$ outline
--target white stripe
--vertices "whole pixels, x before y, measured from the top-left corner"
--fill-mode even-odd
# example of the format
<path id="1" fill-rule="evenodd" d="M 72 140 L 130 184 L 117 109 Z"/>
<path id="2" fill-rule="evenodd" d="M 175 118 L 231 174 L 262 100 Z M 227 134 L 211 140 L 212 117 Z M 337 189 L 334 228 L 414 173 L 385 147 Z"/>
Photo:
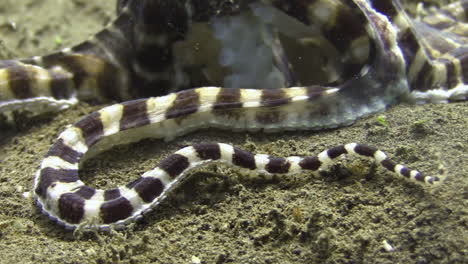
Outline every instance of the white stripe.
<path id="1" fill-rule="evenodd" d="M 430 176 L 426 176 L 424 179 L 425 183 L 430 184 L 430 182 L 433 178 Z M 440 183 L 440 181 L 433 181 L 433 184 Z"/>
<path id="2" fill-rule="evenodd" d="M 228 162 L 232 164 L 232 158 L 234 151 L 234 150 L 233 146 L 228 144 L 222 143 L 218 143 L 220 150 L 221 155 L 220 159 Z"/>
<path id="3" fill-rule="evenodd" d="M 416 176 L 419 176 L 417 175 L 421 173 L 417 172 L 419 171 L 413 170 L 410 172 L 410 179 L 415 180 L 416 180 Z"/>
<path id="4" fill-rule="evenodd" d="M 35 95 L 46 96 L 51 96 L 51 92 L 50 87 L 51 77 L 48 71 L 38 66 L 35 66 L 25 65 L 25 70 L 26 70 L 31 73 L 33 73 L 31 77 L 30 83 L 31 85 L 31 89 Z"/>
<path id="5" fill-rule="evenodd" d="M 120 121 L 122 117 L 123 113 L 123 105 L 119 104 L 115 104 L 104 108 L 99 111 L 100 115 L 100 120 L 103 126 L 103 132 L 104 136 L 107 136 L 118 133 L 120 130 Z"/>
<path id="6" fill-rule="evenodd" d="M 402 172 L 401 174 L 402 169 L 406 168 L 402 165 L 398 164 L 395 166 L 395 173 L 399 174 L 399 175 L 403 176 Z"/>
<path id="7" fill-rule="evenodd" d="M 377 150 L 374 154 L 374 159 L 377 160 L 375 161 L 379 163 L 381 162 L 387 158 L 387 155 L 383 152 L 379 150 Z"/>
<path id="8" fill-rule="evenodd" d="M 75 164 L 70 163 L 64 160 L 60 157 L 54 156 L 50 156 L 45 158 L 44 158 L 41 163 L 41 169 L 47 168 L 47 167 L 55 169 L 72 169 L 76 170 L 78 169 L 78 165 L 77 163 Z"/>
<path id="9" fill-rule="evenodd" d="M 191 167 L 192 167 L 193 164 L 198 162 L 201 160 L 198 156 L 198 154 L 195 149 L 191 146 L 187 146 L 189 147 L 185 147 L 175 152 L 175 154 L 179 154 L 186 157 L 187 158 L 190 165 L 188 166 Z"/>
<path id="10" fill-rule="evenodd" d="M 65 48 L 64 48 L 60 51 L 65 54 L 70 53 L 71 53 L 71 48 L 67 47 Z"/>
<path id="11" fill-rule="evenodd" d="M 157 167 L 153 169 L 144 173 L 141 177 L 150 177 L 160 179 L 165 186 L 173 181 L 173 180 L 168 173 L 161 169 Z"/>
<path id="12" fill-rule="evenodd" d="M 6 69 L 0 69 L 0 101 L 8 100 L 14 98 L 15 98 L 13 91 L 10 88 L 11 81 L 10 80 L 8 72 L 8 68 L 4 68 Z"/>
<path id="13" fill-rule="evenodd" d="M 290 163 L 290 167 L 288 173 L 293 173 L 298 172 L 302 170 L 300 166 L 299 167 L 299 163 L 302 159 L 301 157 L 295 156 L 291 156 L 286 158 L 286 160 Z"/>
<path id="14" fill-rule="evenodd" d="M 141 208 L 145 203 L 140 197 L 137 192 L 124 186 L 122 186 L 118 188 L 122 197 L 126 198 L 130 203 L 132 206 L 134 211 L 136 210 L 140 210 Z"/>
<path id="15" fill-rule="evenodd" d="M 78 180 L 79 181 L 71 182 L 57 182 L 48 187 L 47 192 L 47 200 L 49 201 L 53 201 L 58 202 L 59 199 L 61 195 L 65 193 L 70 193 L 85 185 L 82 181 Z"/>
<path id="16" fill-rule="evenodd" d="M 409 67 L 408 76 L 409 83 L 413 83 L 416 79 L 420 73 L 422 68 L 423 68 L 424 63 L 428 60 L 424 50 L 422 49 L 424 48 L 420 48 L 417 52 L 414 58 Z"/>
<path id="17" fill-rule="evenodd" d="M 38 65 L 42 64 L 42 56 L 34 56 L 31 58 L 35 64 L 40 64 Z"/>
<path id="18" fill-rule="evenodd" d="M 327 150 L 323 151 L 317 156 L 322 165 L 321 166 L 321 167 L 326 168 L 330 165 L 331 165 L 333 161 L 332 160 L 329 156 L 327 152 Z"/>
<path id="19" fill-rule="evenodd" d="M 82 153 L 86 153 L 88 149 L 87 145 L 85 143 L 84 139 L 82 135 L 81 129 L 72 126 L 61 133 L 58 139 L 63 139 L 64 144 L 76 151 Z"/>
<path id="20" fill-rule="evenodd" d="M 167 111 L 172 105 L 176 98 L 176 94 L 172 93 L 165 96 L 157 97 L 153 97 L 148 99 L 146 104 L 148 117 L 151 123 L 158 123 L 164 120 L 165 120 L 165 114 Z"/>
<path id="21" fill-rule="evenodd" d="M 254 156 L 254 158 L 257 170 L 261 173 L 265 173 L 266 172 L 265 167 L 268 164 L 269 160 L 269 155 L 263 154 L 258 154 Z"/>
<path id="22" fill-rule="evenodd" d="M 347 151 L 349 157 L 349 155 L 357 155 L 357 152 L 356 154 L 355 149 L 358 144 L 356 143 L 349 143 L 345 145 L 344 146 Z"/>
<path id="23" fill-rule="evenodd" d="M 96 189 L 95 192 L 96 190 L 95 194 L 88 200 L 102 201 L 106 200 L 104 198 L 104 190 L 100 189 Z"/>
<path id="24" fill-rule="evenodd" d="M 100 209 L 102 205 L 105 202 L 102 200 L 89 199 L 91 200 L 85 200 L 84 209 L 84 213 L 83 217 L 82 222 L 87 222 L 91 223 L 96 222 L 100 222 Z"/>
<path id="25" fill-rule="evenodd" d="M 262 90 L 248 89 L 241 89 L 240 92 L 240 102 L 243 103 L 243 108 L 256 108 L 260 106 L 261 106 L 260 100 L 261 101 Z"/>

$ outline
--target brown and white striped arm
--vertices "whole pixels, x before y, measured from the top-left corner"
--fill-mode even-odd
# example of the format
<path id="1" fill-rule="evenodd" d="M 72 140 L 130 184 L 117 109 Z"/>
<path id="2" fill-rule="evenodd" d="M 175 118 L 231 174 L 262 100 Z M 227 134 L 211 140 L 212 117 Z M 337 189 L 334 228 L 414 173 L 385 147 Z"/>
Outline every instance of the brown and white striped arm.
<path id="1" fill-rule="evenodd" d="M 389 105 L 405 99 L 419 103 L 460 101 L 468 98 L 468 49 L 466 41 L 466 0 L 443 7 L 422 19 L 408 17 L 399 0 L 364 0 L 342 1 L 321 0 L 299 1 L 246 1 L 239 5 L 221 7 L 210 2 L 190 1 L 185 5 L 178 1 L 134 1 L 119 1 L 117 18 L 108 26 L 81 44 L 44 56 L 36 56 L 29 59 L 0 61 L 0 115 L 8 111 L 27 110 L 33 114 L 61 110 L 80 101 L 123 101 L 138 98 L 164 95 L 171 91 L 203 86 L 266 88 L 297 86 L 316 84 L 339 87 L 344 99 L 333 103 L 339 107 L 352 104 L 361 107 L 354 118 L 382 110 Z M 261 43 L 251 49 L 267 52 L 271 58 L 266 63 L 257 65 L 265 56 L 234 49 L 239 39 L 252 39 L 252 43 Z M 203 40 L 191 35 L 201 25 L 207 32 L 202 37 L 210 39 L 200 44 L 209 47 L 192 54 L 193 46 Z M 332 54 L 322 58 L 307 53 L 315 50 L 306 47 L 318 45 Z M 294 39 L 296 47 L 304 48 L 304 54 L 292 53 L 285 38 Z M 324 59 L 329 62 L 312 70 L 310 61 Z M 160 24 L 154 28 L 152 17 L 158 17 Z M 239 27 L 246 37 L 237 37 Z M 336 109 L 345 114 L 348 109 Z M 258 34 L 249 34 L 254 28 Z M 265 75 L 260 78 L 259 70 Z M 348 124 L 344 122 L 333 126 Z"/>
<path id="2" fill-rule="evenodd" d="M 410 18 L 399 1 L 389 0 L 372 1 L 372 6 L 379 12 L 387 16 L 397 31 L 397 43 L 403 54 L 406 66 L 406 76 L 411 92 L 409 99 L 418 103 L 425 103 L 429 102 L 436 103 L 466 100 L 468 96 L 468 45 L 466 33 L 457 29 L 461 28 L 466 30 L 467 26 L 466 19 L 466 10 L 468 6 L 468 2 L 464 0 L 438 9 L 432 8 L 432 13 L 421 20 Z"/>
<path id="3" fill-rule="evenodd" d="M 449 28 L 456 28 L 456 24 L 466 24 L 466 1 L 440 10 L 454 13 L 456 18 L 446 26 L 417 20 L 407 16 L 398 0 L 376 0 L 240 1 L 241 5 L 228 5 L 220 11 L 211 1 L 118 1 L 118 17 L 110 25 L 83 43 L 46 56 L 14 61 L 0 61 L 0 113 L 26 109 L 36 114 L 63 109 L 80 101 L 125 100 L 150 96 L 158 96 L 112 105 L 85 117 L 64 131 L 46 155 L 35 178 L 34 191 L 37 203 L 50 218 L 69 229 L 77 227 L 107 229 L 112 226 L 120 227 L 139 218 L 160 202 L 192 168 L 211 162 L 222 162 L 258 174 L 286 174 L 324 169 L 337 157 L 344 154 L 355 154 L 373 159 L 387 169 L 401 176 L 430 184 L 440 182 L 440 178 L 427 176 L 391 161 L 383 152 L 367 146 L 353 143 L 336 147 L 321 153 L 316 157 L 274 157 L 246 152 L 227 144 L 207 143 L 184 148 L 166 158 L 153 170 L 125 186 L 110 190 L 97 190 L 85 185 L 78 177 L 79 163 L 114 145 L 134 142 L 146 137 L 171 139 L 202 127 L 213 127 L 232 130 L 267 131 L 333 128 L 350 124 L 358 118 L 384 109 L 406 98 L 420 103 L 465 100 L 468 96 L 468 52 L 465 38 L 456 38 L 456 31 L 444 32 Z M 335 56 L 325 58 L 339 65 L 322 65 L 327 69 L 319 82 L 310 82 L 308 77 L 317 73 L 306 63 L 296 65 L 292 58 L 310 54 L 288 55 L 287 45 L 282 42 L 287 38 L 293 39 L 304 46 L 320 43 Z M 210 41 L 204 42 L 209 52 L 197 61 L 192 53 L 184 51 L 180 46 L 188 45 L 190 51 L 199 40 L 191 34 L 200 27 L 209 32 Z M 280 89 L 247 89 L 206 87 L 224 85 L 227 78 L 238 82 L 228 82 L 233 87 L 265 88 L 274 80 L 272 87 L 300 86 Z M 236 40 L 248 40 L 242 44 L 252 48 L 240 49 Z M 174 93 L 167 92 L 199 86 L 205 87 Z M 269 57 L 259 68 L 256 63 L 264 58 Z M 249 85 L 238 85 L 249 78 Z M 303 85 L 303 83 L 317 83 L 321 85 Z M 261 79 L 257 69 L 263 70 Z"/>
<path id="4" fill-rule="evenodd" d="M 219 143 L 207 143 L 197 144 L 183 148 L 165 158 L 152 170 L 124 186 L 109 190 L 98 190 L 85 185 L 79 178 L 79 167 L 83 160 L 115 145 L 137 141 L 144 137 L 172 139 L 176 136 L 202 127 L 233 128 L 240 130 L 252 130 L 265 129 L 276 130 L 291 127 L 307 129 L 314 126 L 308 120 L 313 106 L 334 96 L 338 92 L 334 89 L 327 90 L 315 87 L 262 90 L 232 89 L 208 87 L 184 91 L 164 96 L 138 100 L 112 105 L 87 116 L 62 132 L 43 160 L 34 182 L 34 193 L 38 205 L 48 217 L 68 229 L 82 228 L 87 229 L 97 229 L 122 228 L 127 224 L 139 219 L 162 201 L 193 168 L 212 162 L 224 163 L 253 173 L 269 175 L 278 174 L 290 174 L 306 171 L 316 172 L 327 167 L 338 157 L 345 154 L 371 158 L 388 170 L 409 179 L 433 185 L 441 180 L 437 177 L 424 176 L 419 172 L 407 168 L 390 160 L 384 152 L 368 146 L 354 143 L 338 146 L 322 152 L 316 156 L 302 157 L 275 157 L 263 154 L 253 154 L 227 144 Z"/>
<path id="5" fill-rule="evenodd" d="M 64 109 L 78 102 L 72 80 L 72 75 L 59 66 L 47 69 L 34 65 L 22 63 L 18 61 L 0 61 L 0 113 L 9 111 L 22 110 L 27 110 L 33 112 L 45 112 Z"/>

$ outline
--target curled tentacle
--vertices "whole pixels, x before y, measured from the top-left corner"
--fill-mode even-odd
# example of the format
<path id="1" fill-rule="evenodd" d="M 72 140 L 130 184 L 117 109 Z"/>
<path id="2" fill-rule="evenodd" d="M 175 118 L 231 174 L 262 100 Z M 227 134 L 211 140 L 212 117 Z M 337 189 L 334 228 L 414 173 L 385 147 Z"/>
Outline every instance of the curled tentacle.
<path id="1" fill-rule="evenodd" d="M 45 214 L 60 224 L 72 229 L 80 225 L 86 228 L 95 228 L 106 229 L 112 226 L 120 227 L 139 218 L 145 213 L 156 206 L 177 183 L 193 168 L 209 162 L 220 162 L 236 166 L 254 173 L 267 174 L 287 174 L 310 170 L 317 171 L 328 166 L 334 159 L 343 154 L 355 154 L 373 159 L 387 169 L 397 174 L 414 180 L 432 184 L 438 182 L 438 178 L 429 177 L 391 161 L 383 152 L 371 147 L 354 143 L 336 147 L 321 153 L 315 157 L 294 157 L 282 158 L 259 154 L 255 155 L 226 144 L 200 144 L 184 148 L 162 160 L 157 167 L 128 184 L 111 190 L 97 190 L 87 186 L 77 177 L 80 163 L 98 153 L 116 145 L 132 142 L 149 137 L 171 139 L 177 136 L 202 127 L 212 127 L 242 130 L 260 130 L 275 131 L 287 129 L 309 129 L 321 125 L 310 122 L 310 114 L 315 113 L 319 107 L 337 94 L 337 89 L 324 89 L 320 87 L 303 87 L 279 89 L 257 90 L 205 87 L 160 97 L 136 100 L 110 106 L 89 115 L 62 132 L 43 160 L 35 178 L 34 191 L 37 202 Z"/>

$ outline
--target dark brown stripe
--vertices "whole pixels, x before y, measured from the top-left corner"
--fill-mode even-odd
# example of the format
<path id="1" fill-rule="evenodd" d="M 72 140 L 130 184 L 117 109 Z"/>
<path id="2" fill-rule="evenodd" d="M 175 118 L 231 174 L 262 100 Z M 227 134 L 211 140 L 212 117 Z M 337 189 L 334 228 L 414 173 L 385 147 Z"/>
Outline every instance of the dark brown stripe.
<path id="1" fill-rule="evenodd" d="M 377 149 L 373 147 L 368 146 L 359 144 L 357 144 L 357 145 L 354 149 L 355 152 L 360 155 L 364 156 L 373 157 L 375 152 L 377 151 Z"/>
<path id="2" fill-rule="evenodd" d="M 103 96 L 107 99 L 122 101 L 122 96 L 120 92 L 119 94 L 120 89 L 119 89 L 122 85 L 119 78 L 115 75 L 125 74 L 123 70 L 117 67 L 117 65 L 113 65 L 104 60 L 101 66 L 100 72 L 95 76 L 99 90 L 102 96 Z M 86 62 L 86 64 L 95 63 L 94 60 L 90 62 Z M 94 76 L 89 75 L 93 78 Z"/>
<path id="3" fill-rule="evenodd" d="M 347 153 L 347 151 L 344 146 L 345 145 L 339 145 L 339 146 L 332 148 L 328 150 L 327 151 L 327 155 L 332 159 L 334 159 L 339 156 Z"/>
<path id="4" fill-rule="evenodd" d="M 90 146 L 97 142 L 103 135 L 103 125 L 100 119 L 100 113 L 98 112 L 94 112 L 83 118 L 74 125 L 76 127 L 81 129 L 86 145 Z"/>
<path id="5" fill-rule="evenodd" d="M 49 74 L 51 79 L 50 82 L 50 89 L 53 97 L 57 99 L 66 99 L 70 98 L 70 97 L 73 92 L 73 86 L 72 88 L 73 83 L 71 79 L 64 73 L 52 70 L 48 70 L 48 74 Z"/>
<path id="6" fill-rule="evenodd" d="M 390 19 L 392 20 L 398 13 L 398 11 L 394 4 L 394 1 L 386 0 L 375 0 L 377 1 L 372 1 L 372 5 L 375 10 L 385 15 Z"/>
<path id="7" fill-rule="evenodd" d="M 134 188 L 134 190 L 138 193 L 140 197 L 145 203 L 149 203 L 153 201 L 156 197 L 160 196 L 163 191 L 165 186 L 164 185 L 161 180 L 156 178 L 150 177 L 142 177 L 140 181 L 138 183 Z"/>
<path id="8" fill-rule="evenodd" d="M 288 172 L 291 165 L 285 158 L 277 157 L 270 157 L 268 162 L 265 167 L 266 171 L 270 173 L 286 173 Z"/>
<path id="9" fill-rule="evenodd" d="M 98 41 L 97 45 L 91 43 L 91 47 L 94 45 L 105 51 L 101 53 L 112 54 L 113 62 L 121 67 L 130 67 L 130 62 L 133 58 L 133 48 L 129 40 L 130 37 L 127 35 L 133 34 L 133 31 L 129 30 L 132 26 L 119 24 L 123 18 L 119 16 L 112 27 L 103 29 L 103 30 L 95 35 L 96 40 Z M 133 20 L 126 15 L 127 20 L 126 24 L 128 24 L 128 20 Z M 94 53 L 101 54 L 96 52 Z"/>
<path id="10" fill-rule="evenodd" d="M 75 193 L 76 194 L 87 200 L 91 198 L 96 192 L 97 191 L 93 188 L 87 186 L 83 186 L 79 188 Z"/>
<path id="11" fill-rule="evenodd" d="M 160 162 L 157 167 L 158 167 L 166 172 L 173 178 L 177 176 L 186 169 L 187 169 L 189 165 L 189 161 L 188 160 L 185 156 L 178 154 L 172 154 Z"/>
<path id="12" fill-rule="evenodd" d="M 203 160 L 216 160 L 220 159 L 221 155 L 221 153 L 219 145 L 214 143 L 212 144 L 207 143 L 203 144 L 194 144 L 193 146 L 194 148 L 197 152 L 199 158 Z"/>
<path id="13" fill-rule="evenodd" d="M 446 87 L 449 89 L 453 88 L 459 83 L 458 78 L 457 74 L 456 76 L 455 66 L 453 62 L 453 61 L 446 59 L 439 59 L 439 61 L 443 63 L 446 69 Z"/>
<path id="14" fill-rule="evenodd" d="M 77 170 L 58 169 L 48 168 L 43 168 L 40 173 L 40 179 L 38 183 L 37 187 L 35 191 L 37 195 L 44 198 L 46 196 L 47 188 L 56 183 L 57 182 L 64 182 L 68 183 L 78 181 L 79 179 Z"/>
<path id="15" fill-rule="evenodd" d="M 389 159 L 388 158 L 384 159 L 381 163 L 381 165 L 390 171 L 395 172 L 395 168 L 397 164 Z"/>
<path id="16" fill-rule="evenodd" d="M 199 95 L 195 92 L 196 91 L 192 89 L 183 91 L 177 93 L 176 98 L 171 107 L 167 110 L 166 114 L 166 118 L 169 119 L 176 118 L 188 115 L 196 112 L 200 104 L 199 99 Z"/>
<path id="17" fill-rule="evenodd" d="M 433 184 L 435 182 L 439 182 L 441 179 L 439 177 L 435 176 L 430 179 L 428 181 L 429 184 Z"/>
<path id="18" fill-rule="evenodd" d="M 256 168 L 255 159 L 253 154 L 249 152 L 236 148 L 234 148 L 234 152 L 232 157 L 232 161 L 235 165 L 252 170 Z"/>
<path id="19" fill-rule="evenodd" d="M 82 219 L 84 215 L 84 210 L 85 200 L 80 196 L 74 193 L 65 193 L 60 196 L 58 202 L 58 206 L 59 210 L 60 218 L 72 224 L 78 224 Z"/>
<path id="20" fill-rule="evenodd" d="M 104 191 L 104 200 L 107 201 L 113 200 L 119 198 L 121 195 L 120 190 L 117 188 L 113 189 L 112 189 Z"/>
<path id="21" fill-rule="evenodd" d="M 272 107 L 286 104 L 290 102 L 290 98 L 287 97 L 282 89 L 264 89 L 262 90 L 261 99 L 261 104 L 264 106 Z"/>
<path id="22" fill-rule="evenodd" d="M 84 42 L 79 48 L 87 49 L 92 48 L 91 50 L 85 50 L 79 54 L 75 53 L 63 54 L 65 53 L 60 52 L 48 55 L 43 57 L 43 62 L 46 67 L 60 66 L 73 75 L 73 81 L 76 89 L 80 89 L 84 81 L 88 79 L 96 80 L 101 95 L 107 99 L 122 100 L 119 91 L 120 84 L 117 75 L 122 73 L 118 66 L 110 64 L 105 60 L 94 55 L 85 54 L 88 53 L 99 54 L 103 53 L 99 47 L 95 45 L 86 46 L 88 42 Z M 96 72 L 96 64 L 100 64 L 100 71 Z"/>
<path id="23" fill-rule="evenodd" d="M 58 139 L 49 150 L 46 155 L 46 157 L 55 156 L 59 157 L 65 161 L 70 162 L 68 163 L 74 164 L 78 163 L 83 154 L 83 153 L 76 151 L 68 146 L 64 144 L 63 139 Z"/>
<path id="24" fill-rule="evenodd" d="M 235 108 L 240 108 L 242 107 L 242 103 L 240 101 L 241 98 L 240 89 L 234 88 L 224 88 L 222 89 L 221 89 L 217 96 L 216 101 L 213 106 L 214 111 L 215 110 L 219 110 Z"/>
<path id="25" fill-rule="evenodd" d="M 140 100 L 135 100 L 122 103 L 123 107 L 123 112 L 122 117 L 120 121 L 120 131 L 136 127 L 140 127 L 149 124 L 150 122 L 149 118 L 147 114 L 147 99 L 138 99 Z"/>
<path id="26" fill-rule="evenodd" d="M 407 67 L 407 72 L 409 67 L 413 61 L 415 56 L 417 52 L 420 48 L 420 45 L 413 32 L 409 29 L 405 30 L 402 34 L 401 32 L 401 36 L 399 39 L 399 47 L 401 48 Z"/>
<path id="27" fill-rule="evenodd" d="M 87 76 L 86 70 L 82 64 L 77 56 L 73 54 L 69 55 L 66 55 L 60 52 L 41 57 L 43 62 L 46 67 L 56 66 L 58 65 L 65 69 L 73 75 L 73 81 L 76 88 L 79 89 Z"/>
<path id="28" fill-rule="evenodd" d="M 451 55 L 457 58 L 460 62 L 460 68 L 462 80 L 465 84 L 468 83 L 468 47 L 461 47 L 451 52 Z"/>
<path id="29" fill-rule="evenodd" d="M 414 178 L 416 181 L 424 182 L 424 180 L 425 176 L 421 173 L 420 172 L 416 173 L 416 174 Z"/>
<path id="30" fill-rule="evenodd" d="M 24 99 L 33 97 L 32 90 L 30 80 L 29 72 L 25 67 L 19 66 L 15 66 L 13 67 L 8 67 L 7 69 L 8 75 L 8 79 L 10 83 L 10 88 L 15 97 L 19 99 Z"/>
<path id="31" fill-rule="evenodd" d="M 306 87 L 307 91 L 308 100 L 313 100 L 321 97 L 323 94 L 325 90 L 324 87 L 316 85 L 311 85 L 313 86 L 308 86 Z"/>
<path id="32" fill-rule="evenodd" d="M 101 217 L 103 221 L 105 224 L 117 222 L 117 221 L 125 219 L 131 216 L 133 211 L 133 208 L 131 204 L 126 198 L 122 197 L 120 197 L 120 198 L 109 201 L 102 204 L 100 210 L 101 208 Z"/>
<path id="33" fill-rule="evenodd" d="M 72 48 L 72 51 L 78 53 L 89 52 L 90 50 L 94 50 L 96 47 L 97 46 L 93 43 L 89 41 L 85 41 L 77 45 Z"/>
<path id="34" fill-rule="evenodd" d="M 425 61 L 422 68 L 421 69 L 417 74 L 416 79 L 414 79 L 411 85 L 411 90 L 416 90 L 425 91 L 433 89 L 433 69 L 430 63 L 426 61 Z"/>
<path id="35" fill-rule="evenodd" d="M 122 35 L 127 32 L 123 32 L 121 26 L 116 26 L 115 21 L 113 26 L 106 28 L 99 32 L 94 36 L 98 43 L 97 44 L 100 48 L 113 55 L 117 62 L 122 63 L 130 59 L 129 56 L 132 51 L 130 46 L 128 39 L 123 39 L 126 37 Z M 91 45 L 95 45 L 93 42 Z"/>
<path id="36" fill-rule="evenodd" d="M 365 27 L 367 24 L 366 20 L 363 15 L 359 12 L 354 12 L 354 10 L 350 8 L 338 8 L 336 16 L 336 22 L 331 28 L 324 30 L 324 36 L 336 47 L 338 51 L 342 54 L 346 53 L 349 49 L 349 47 L 353 40 L 366 35 Z"/>
<path id="37" fill-rule="evenodd" d="M 310 170 L 315 171 L 319 169 L 321 165 L 321 163 L 318 157 L 317 156 L 314 156 L 310 157 L 305 157 L 304 159 L 299 162 L 299 166 L 303 169 L 306 170 Z"/>
<path id="38" fill-rule="evenodd" d="M 130 189 L 131 189 L 135 187 L 137 185 L 142 181 L 145 179 L 142 177 L 141 177 L 137 179 L 132 181 L 125 186 Z"/>
<path id="39" fill-rule="evenodd" d="M 410 170 L 408 168 L 404 167 L 401 169 L 400 168 L 400 173 L 404 176 L 408 178 L 410 177 Z"/>
<path id="40" fill-rule="evenodd" d="M 134 58 L 139 67 L 144 69 L 145 71 L 154 73 L 163 72 L 167 70 L 174 60 L 172 45 L 175 41 L 180 40 L 184 37 L 188 29 L 188 18 L 184 4 L 178 1 L 142 1 L 137 8 L 132 12 L 136 12 L 132 18 L 136 18 L 136 22 L 137 26 L 134 34 L 157 37 L 160 36 L 165 36 L 165 43 L 152 43 L 147 41 L 143 38 L 135 38 L 136 46 Z"/>

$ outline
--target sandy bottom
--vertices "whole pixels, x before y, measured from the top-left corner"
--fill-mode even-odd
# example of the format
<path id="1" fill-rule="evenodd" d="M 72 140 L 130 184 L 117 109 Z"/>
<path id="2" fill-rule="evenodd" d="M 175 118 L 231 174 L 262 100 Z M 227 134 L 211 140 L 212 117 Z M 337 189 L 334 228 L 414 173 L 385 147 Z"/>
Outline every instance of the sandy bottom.
<path id="1" fill-rule="evenodd" d="M 109 188 L 124 184 L 151 168 L 163 157 L 184 145 L 206 141 L 231 143 L 250 151 L 281 156 L 316 154 L 329 147 L 348 142 L 358 142 L 376 146 L 384 150 L 397 161 L 432 175 L 444 172 L 448 178 L 441 186 L 431 188 L 402 179 L 364 160 L 341 161 L 321 178 L 305 174 L 271 180 L 248 178 L 225 166 L 208 166 L 194 172 L 190 178 L 141 223 L 133 225 L 124 231 L 101 234 L 75 234 L 65 231 L 40 214 L 31 198 L 24 198 L 22 193 L 31 191 L 33 176 L 42 158 L 57 136 L 67 125 L 103 106 L 90 106 L 84 103 L 61 113 L 19 125 L 13 136 L 3 137 L 0 147 L 0 263 L 195 263 L 199 260 L 203 263 L 466 263 L 468 239 L 467 225 L 468 155 L 468 102 L 460 103 L 418 106 L 402 105 L 390 109 L 384 113 L 389 126 L 385 127 L 376 122 L 377 115 L 359 121 L 351 127 L 319 132 L 292 132 L 277 134 L 226 133 L 218 130 L 202 130 L 166 143 L 154 139 L 113 149 L 87 162 L 80 175 L 90 185 Z M 15 0 L 1 0 L 0 5 L 0 53 L 3 58 L 37 54 L 79 41 L 111 19 L 115 3 L 104 2 L 93 4 L 89 1 L 25 0 L 18 7 Z"/>

